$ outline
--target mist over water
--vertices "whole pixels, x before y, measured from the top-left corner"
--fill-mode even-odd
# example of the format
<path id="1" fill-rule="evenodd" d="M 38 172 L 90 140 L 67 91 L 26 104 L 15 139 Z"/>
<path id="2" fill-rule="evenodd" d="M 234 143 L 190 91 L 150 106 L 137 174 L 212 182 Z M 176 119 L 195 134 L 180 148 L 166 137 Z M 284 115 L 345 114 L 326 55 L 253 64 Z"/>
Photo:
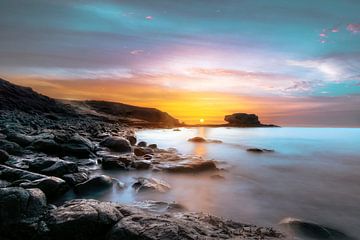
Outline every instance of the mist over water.
<path id="1" fill-rule="evenodd" d="M 360 236 L 360 129 L 345 128 L 200 128 L 182 128 L 181 131 L 165 130 L 146 130 L 137 132 L 138 139 L 157 144 L 159 148 L 176 148 L 181 154 L 193 154 L 218 161 L 218 166 L 225 169 L 216 174 L 224 175 L 224 179 L 218 179 L 210 177 L 215 173 L 195 174 L 179 174 L 148 171 L 100 171 L 126 183 L 128 187 L 120 191 L 114 190 L 97 198 L 104 200 L 109 200 L 124 203 L 131 203 L 144 200 L 174 201 L 183 205 L 190 211 L 202 211 L 242 222 L 263 225 L 276 226 L 283 218 L 292 217 L 314 222 L 340 230 L 352 236 Z M 168 182 L 172 188 L 168 193 L 137 193 L 130 187 L 136 176 L 154 177 Z M 195 136 L 199 136 L 209 139 L 222 141 L 224 143 L 193 143 L 186 140 Z M 274 153 L 252 153 L 245 150 L 251 147 L 274 149 Z"/>

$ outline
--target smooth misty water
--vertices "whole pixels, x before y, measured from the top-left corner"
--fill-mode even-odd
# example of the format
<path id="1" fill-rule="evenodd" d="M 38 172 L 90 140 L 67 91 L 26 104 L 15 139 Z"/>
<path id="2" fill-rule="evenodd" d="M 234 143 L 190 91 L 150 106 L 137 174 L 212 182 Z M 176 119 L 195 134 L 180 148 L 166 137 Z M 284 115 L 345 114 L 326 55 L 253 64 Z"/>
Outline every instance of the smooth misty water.
<path id="1" fill-rule="evenodd" d="M 337 229 L 354 236 L 360 236 L 360 129 L 338 128 L 210 128 L 201 127 L 184 129 L 180 131 L 166 130 L 144 130 L 137 133 L 138 139 L 157 144 L 161 148 L 175 147 L 181 154 L 194 154 L 219 161 L 219 166 L 226 169 L 220 173 L 226 178 L 224 180 L 211 178 L 209 174 L 184 175 L 145 171 L 118 172 L 106 171 L 106 173 L 117 178 L 130 186 L 134 176 L 152 176 L 168 182 L 173 188 L 170 192 L 162 194 L 137 194 L 129 187 L 122 191 L 114 191 L 104 196 L 98 196 L 103 200 L 109 200 L 127 203 L 149 199 L 154 200 L 175 201 L 184 205 L 191 211 L 202 211 L 244 222 L 262 225 L 275 225 L 282 219 L 286 217 L 293 217 L 315 222 Z M 191 143 L 186 140 L 195 136 L 201 136 L 207 139 L 214 139 L 223 141 L 223 143 Z M 250 147 L 274 149 L 274 153 L 257 154 L 245 151 Z"/>

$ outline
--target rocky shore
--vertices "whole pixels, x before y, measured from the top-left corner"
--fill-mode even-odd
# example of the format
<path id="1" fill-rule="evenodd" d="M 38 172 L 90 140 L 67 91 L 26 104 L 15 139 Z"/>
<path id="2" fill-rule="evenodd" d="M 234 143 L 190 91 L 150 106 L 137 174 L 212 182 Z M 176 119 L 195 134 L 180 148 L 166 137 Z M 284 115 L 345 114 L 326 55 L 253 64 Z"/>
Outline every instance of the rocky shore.
<path id="1" fill-rule="evenodd" d="M 0 239 L 129 239 L 273 239 L 284 238 L 282 234 L 270 228 L 259 227 L 235 222 L 202 213 L 190 213 L 182 211 L 181 205 L 166 203 L 155 203 L 166 207 L 161 211 L 148 211 L 136 206 L 128 206 L 116 203 L 85 199 L 81 199 L 83 194 L 90 192 L 98 192 L 115 186 L 120 189 L 124 186 L 120 181 L 105 175 L 98 175 L 95 170 L 100 168 L 118 171 L 135 171 L 139 170 L 164 171 L 174 174 L 181 173 L 197 173 L 205 171 L 219 171 L 216 161 L 204 159 L 196 156 L 184 156 L 171 149 L 159 149 L 156 145 L 137 141 L 135 134 L 136 128 L 130 125 L 132 121 L 118 121 L 101 113 L 79 111 L 79 105 L 75 107 L 38 94 L 30 89 L 17 86 L 0 80 L 0 167 Z M 134 191 L 144 191 L 165 192 L 171 188 L 168 184 L 155 179 L 142 177 L 134 180 L 132 187 Z M 171 117 L 156 110 L 155 116 L 149 109 L 142 109 L 147 117 L 139 119 L 149 123 L 160 117 L 166 125 L 174 121 Z M 57 200 L 70 189 L 76 193 L 76 199 L 57 204 Z"/>

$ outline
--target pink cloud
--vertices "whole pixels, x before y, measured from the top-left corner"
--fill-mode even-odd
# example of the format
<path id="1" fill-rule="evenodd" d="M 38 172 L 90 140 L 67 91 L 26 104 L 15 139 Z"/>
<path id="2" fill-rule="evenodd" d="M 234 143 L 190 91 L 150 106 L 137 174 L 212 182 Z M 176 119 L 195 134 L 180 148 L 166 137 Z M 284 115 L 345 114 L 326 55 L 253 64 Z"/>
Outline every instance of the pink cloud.
<path id="1" fill-rule="evenodd" d="M 357 33 L 360 32 L 360 24 L 356 24 L 350 23 L 352 24 L 348 24 L 346 28 L 347 30 L 353 33 Z"/>
<path id="2" fill-rule="evenodd" d="M 132 55 L 139 55 L 143 53 L 144 51 L 140 49 L 136 49 L 138 50 L 134 50 L 129 53 Z"/>
<path id="3" fill-rule="evenodd" d="M 149 20 L 153 20 L 153 16 L 146 16 L 145 19 Z"/>

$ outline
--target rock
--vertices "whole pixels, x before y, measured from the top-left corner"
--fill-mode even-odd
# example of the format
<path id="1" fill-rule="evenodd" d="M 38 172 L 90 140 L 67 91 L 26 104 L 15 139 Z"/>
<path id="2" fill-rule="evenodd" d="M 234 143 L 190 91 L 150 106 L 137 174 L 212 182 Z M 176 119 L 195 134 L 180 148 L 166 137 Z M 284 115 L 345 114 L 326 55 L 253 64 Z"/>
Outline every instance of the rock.
<path id="1" fill-rule="evenodd" d="M 21 154 L 22 150 L 22 148 L 16 143 L 1 139 L 0 140 L 0 149 L 1 149 L 9 153 L 10 154 L 17 155 Z"/>
<path id="2" fill-rule="evenodd" d="M 10 158 L 9 154 L 5 151 L 0 149 L 0 163 L 4 163 L 5 162 Z"/>
<path id="3" fill-rule="evenodd" d="M 62 148 L 64 153 L 64 155 L 74 156 L 80 158 L 87 158 L 93 155 L 92 151 L 94 150 L 94 146 L 92 142 L 88 139 L 77 134 L 75 134 L 75 135 L 71 137 L 67 143 L 62 144 Z"/>
<path id="4" fill-rule="evenodd" d="M 18 133 L 11 133 L 9 134 L 8 134 L 6 139 L 9 141 L 14 142 L 18 144 L 23 147 L 25 147 L 31 144 L 34 140 L 34 138 L 33 137 Z"/>
<path id="5" fill-rule="evenodd" d="M 111 150 L 117 152 L 129 152 L 131 151 L 131 147 L 130 142 L 126 139 L 119 137 L 109 137 L 107 138 L 101 142 L 100 141 L 100 146 L 109 148 Z"/>
<path id="6" fill-rule="evenodd" d="M 134 161 L 133 163 L 133 167 L 136 169 L 147 169 L 151 168 L 151 161 L 147 160 L 137 160 L 139 161 Z"/>
<path id="7" fill-rule="evenodd" d="M 201 137 L 194 137 L 187 140 L 190 142 L 201 143 L 207 142 L 207 140 Z"/>
<path id="8" fill-rule="evenodd" d="M 62 179 L 66 181 L 70 186 L 74 186 L 78 184 L 82 183 L 88 180 L 89 179 L 88 175 L 84 172 L 79 172 L 77 173 L 67 174 L 63 175 Z"/>
<path id="9" fill-rule="evenodd" d="M 75 188 L 74 188 L 76 192 L 82 194 L 86 194 L 93 191 L 99 191 L 107 189 L 112 187 L 113 183 L 112 178 L 108 176 L 104 175 L 100 175 L 91 178 L 88 180 L 82 183 L 76 185 Z"/>
<path id="10" fill-rule="evenodd" d="M 178 128 L 174 128 L 173 131 L 182 131 Z"/>
<path id="11" fill-rule="evenodd" d="M 144 141 L 140 141 L 137 145 L 137 146 L 142 147 L 146 147 L 147 145 L 148 144 Z"/>
<path id="12" fill-rule="evenodd" d="M 53 199 L 63 194 L 68 190 L 68 186 L 65 181 L 59 178 L 55 177 L 45 177 L 45 178 L 34 180 L 30 182 L 25 182 L 20 184 L 19 186 L 25 188 L 38 188 L 42 190 L 49 199 Z"/>
<path id="13" fill-rule="evenodd" d="M 137 141 L 137 138 L 134 136 L 127 136 L 126 138 L 130 143 L 133 147 L 136 143 Z"/>
<path id="14" fill-rule="evenodd" d="M 132 206 L 143 209 L 147 211 L 159 213 L 164 213 L 174 211 L 181 211 L 185 210 L 185 207 L 180 204 L 173 202 L 170 203 L 166 202 L 158 201 L 146 200 L 148 201 L 135 202 Z"/>
<path id="15" fill-rule="evenodd" d="M 38 158 L 34 160 L 29 162 L 29 169 L 33 171 L 41 173 L 46 175 L 53 176 L 61 177 L 65 174 L 75 173 L 78 172 L 78 168 L 76 164 L 76 163 L 59 159 L 50 159 Z"/>
<path id="16" fill-rule="evenodd" d="M 235 113 L 231 115 L 226 115 L 224 119 L 227 122 L 231 125 L 240 126 L 253 126 L 251 125 L 257 126 L 261 125 L 257 115 L 253 114 L 239 113 Z"/>
<path id="17" fill-rule="evenodd" d="M 156 149 L 157 148 L 157 144 L 149 144 L 148 147 L 152 149 Z"/>
<path id="18" fill-rule="evenodd" d="M 170 190 L 170 185 L 166 183 L 163 181 L 153 178 L 149 178 L 139 177 L 141 178 L 137 178 L 137 180 L 132 186 L 137 192 L 144 191 L 164 192 L 166 192 Z"/>
<path id="19" fill-rule="evenodd" d="M 174 163 L 162 164 L 158 167 L 163 170 L 168 172 L 177 173 L 196 173 L 206 171 L 213 171 L 218 170 L 218 169 L 214 161 L 210 160 L 200 160 L 186 161 L 187 160 L 179 162 Z"/>
<path id="20" fill-rule="evenodd" d="M 281 221 L 280 224 L 282 226 L 288 231 L 290 235 L 319 240 L 324 239 L 349 240 L 354 239 L 341 232 L 337 230 L 313 223 L 304 221 L 298 219 L 290 218 L 286 218 Z"/>
<path id="21" fill-rule="evenodd" d="M 224 176 L 219 174 L 214 174 L 216 175 L 211 175 L 210 178 L 213 179 L 223 180 L 226 178 Z"/>
<path id="22" fill-rule="evenodd" d="M 12 182 L 16 181 L 17 180 L 29 180 L 31 181 L 47 177 L 46 175 L 35 173 L 28 171 L 14 168 L 3 165 L 0 165 L 0 179 L 6 180 Z"/>
<path id="23" fill-rule="evenodd" d="M 102 159 L 102 168 L 105 169 L 115 169 L 126 170 L 127 168 L 126 164 L 118 158 L 110 157 L 106 157 Z"/>
<path id="24" fill-rule="evenodd" d="M 61 150 L 62 150 L 61 146 L 52 139 L 39 139 L 37 140 L 36 140 L 31 144 L 31 148 L 36 151 L 45 153 L 53 155 L 57 155 L 61 154 Z"/>
<path id="25" fill-rule="evenodd" d="M 94 200 L 72 200 L 55 209 L 51 210 L 46 220 L 46 224 L 49 230 L 48 237 L 53 240 L 86 240 L 84 239 L 93 240 L 100 240 L 105 239 L 105 237 L 110 228 L 124 216 L 121 213 L 114 204 L 106 202 L 101 202 Z"/>
<path id="26" fill-rule="evenodd" d="M 146 154 L 142 157 L 146 160 L 151 160 L 153 156 L 149 154 Z"/>
<path id="27" fill-rule="evenodd" d="M 134 154 L 137 156 L 143 156 L 147 154 L 153 154 L 153 150 L 151 148 L 147 148 L 138 147 L 134 148 Z"/>
<path id="28" fill-rule="evenodd" d="M 249 152 L 258 153 L 270 152 L 274 152 L 274 150 L 266 149 L 254 148 L 250 148 L 246 150 Z"/>
<path id="29" fill-rule="evenodd" d="M 46 198 L 43 192 L 38 189 L 26 189 L 15 187 L 11 187 L 7 188 L 0 188 L 0 239 L 29 239 L 30 235 L 33 239 L 40 227 L 39 220 L 46 211 Z"/>
<path id="30" fill-rule="evenodd" d="M 108 240 L 136 239 L 139 240 L 173 240 L 194 239 L 203 240 L 236 239 L 269 239 L 280 238 L 283 236 L 271 229 L 267 229 L 267 231 L 263 231 L 263 235 L 256 231 L 257 229 L 252 226 L 239 223 L 204 214 L 192 213 L 177 213 L 161 215 L 156 215 L 149 213 L 139 213 L 123 217 L 117 224 L 115 224 L 108 235 Z M 247 227 L 247 231 L 243 230 Z"/>

